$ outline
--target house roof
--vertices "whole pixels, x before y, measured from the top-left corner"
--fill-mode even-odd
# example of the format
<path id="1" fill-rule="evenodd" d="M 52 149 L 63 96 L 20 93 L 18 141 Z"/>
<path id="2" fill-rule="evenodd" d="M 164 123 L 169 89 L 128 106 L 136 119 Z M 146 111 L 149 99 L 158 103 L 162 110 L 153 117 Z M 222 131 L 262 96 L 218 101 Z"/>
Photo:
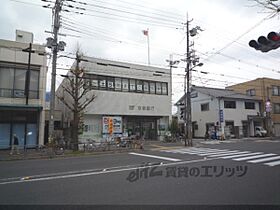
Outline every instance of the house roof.
<path id="1" fill-rule="evenodd" d="M 236 99 L 243 100 L 250 100 L 261 101 L 258 99 L 254 98 L 254 97 L 239 93 L 234 91 L 230 89 L 223 89 L 204 87 L 196 86 L 192 86 L 191 92 L 192 90 L 192 92 L 196 91 L 213 97 L 218 98 Z M 184 98 L 184 96 L 182 96 L 176 103 L 177 106 Z"/>

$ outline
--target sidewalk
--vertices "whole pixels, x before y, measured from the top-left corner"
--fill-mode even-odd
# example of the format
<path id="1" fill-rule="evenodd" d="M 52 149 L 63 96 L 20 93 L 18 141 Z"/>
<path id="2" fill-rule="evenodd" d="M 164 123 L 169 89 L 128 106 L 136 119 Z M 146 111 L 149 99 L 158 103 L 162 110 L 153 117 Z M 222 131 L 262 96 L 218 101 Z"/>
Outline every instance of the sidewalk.
<path id="1" fill-rule="evenodd" d="M 10 150 L 0 150 L 0 161 L 22 160 L 33 159 L 45 159 L 56 158 L 84 156 L 104 154 L 109 154 L 126 152 L 133 151 L 153 151 L 173 149 L 185 148 L 184 141 L 180 142 L 166 142 L 153 140 L 149 140 L 144 142 L 144 150 L 139 149 L 125 148 L 119 148 L 115 150 L 103 151 L 88 152 L 80 151 L 74 152 L 70 150 L 65 150 L 64 154 L 60 155 L 53 155 L 41 152 L 37 150 L 33 149 L 29 149 L 25 152 L 21 149 L 19 155 L 17 154 L 10 155 Z M 224 141 L 218 140 L 209 140 L 205 141 L 204 139 L 193 139 L 193 147 L 201 147 L 202 145 L 213 144 L 231 143 L 243 141 L 271 141 L 280 142 L 280 138 L 264 137 L 266 138 L 248 138 L 238 139 L 222 140 Z"/>

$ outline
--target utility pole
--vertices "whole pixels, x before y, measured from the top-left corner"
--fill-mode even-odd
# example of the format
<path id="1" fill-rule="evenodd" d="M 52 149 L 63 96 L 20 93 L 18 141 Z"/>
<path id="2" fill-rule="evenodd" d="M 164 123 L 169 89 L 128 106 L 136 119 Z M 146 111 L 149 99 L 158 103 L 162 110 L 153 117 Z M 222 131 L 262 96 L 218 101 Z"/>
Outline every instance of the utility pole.
<path id="1" fill-rule="evenodd" d="M 187 14 L 186 29 L 186 69 L 185 67 L 186 76 L 184 82 L 185 85 L 184 86 L 185 99 L 184 103 L 185 111 L 184 118 L 185 138 L 185 146 L 192 146 L 192 127 L 191 110 L 191 106 L 190 87 L 190 61 L 191 63 L 190 57 L 190 53 L 189 46 L 190 48 L 189 39 L 189 23 L 188 16 Z"/>
<path id="2" fill-rule="evenodd" d="M 28 52 L 28 68 L 26 72 L 25 85 L 25 91 L 26 101 L 26 105 L 28 105 L 29 97 L 30 81 L 30 73 L 31 57 L 31 53 L 33 53 L 36 51 L 32 50 L 32 43 L 29 43 L 29 47 L 25 49 L 21 50 L 24 52 Z"/>
<path id="3" fill-rule="evenodd" d="M 190 88 L 191 84 L 191 71 L 192 71 L 194 67 L 201 66 L 203 65 L 203 63 L 199 63 L 199 58 L 194 55 L 194 51 L 190 52 L 190 42 L 189 40 L 190 36 L 194 36 L 199 33 L 197 32 L 203 30 L 198 26 L 195 27 L 190 30 L 189 27 L 189 23 L 192 22 L 188 20 L 188 15 L 187 13 L 186 30 L 186 60 L 185 58 L 186 63 L 184 85 L 184 108 L 185 110 L 184 115 L 184 119 L 185 139 L 185 146 L 192 146 L 192 130 L 193 132 L 192 125 L 192 121 L 191 96 L 191 92 Z"/>
<path id="4" fill-rule="evenodd" d="M 63 0 L 56 0 L 54 9 L 54 13 L 53 30 L 54 37 L 52 41 L 52 54 L 53 56 L 52 61 L 52 65 L 51 84 L 51 92 L 50 103 L 49 122 L 49 142 L 50 144 L 54 137 L 54 119 L 55 103 L 55 99 L 56 79 L 56 67 L 58 48 L 58 33 L 60 26 L 60 16 L 59 14 L 62 8 L 62 4 Z"/>

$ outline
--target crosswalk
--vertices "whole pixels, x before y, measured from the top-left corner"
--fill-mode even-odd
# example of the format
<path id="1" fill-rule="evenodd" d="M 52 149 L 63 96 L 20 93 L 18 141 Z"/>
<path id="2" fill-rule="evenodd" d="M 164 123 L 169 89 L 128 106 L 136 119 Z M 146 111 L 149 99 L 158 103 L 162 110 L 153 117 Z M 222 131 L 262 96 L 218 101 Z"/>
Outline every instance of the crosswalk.
<path id="1" fill-rule="evenodd" d="M 186 148 L 178 149 L 164 150 L 160 150 L 163 152 L 184 154 L 188 154 L 202 156 L 212 158 L 230 159 L 236 161 L 245 161 L 249 163 L 259 163 L 268 166 L 280 166 L 280 156 L 279 154 L 271 153 L 258 152 L 246 151 L 235 150 L 221 149 L 215 149 L 209 148 L 198 147 L 194 148 Z"/>

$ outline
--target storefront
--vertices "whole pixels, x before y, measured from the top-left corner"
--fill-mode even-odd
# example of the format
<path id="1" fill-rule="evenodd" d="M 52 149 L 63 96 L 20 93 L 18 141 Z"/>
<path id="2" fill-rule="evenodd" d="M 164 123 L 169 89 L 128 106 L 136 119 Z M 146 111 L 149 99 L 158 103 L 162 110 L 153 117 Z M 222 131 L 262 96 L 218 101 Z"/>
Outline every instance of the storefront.
<path id="1" fill-rule="evenodd" d="M 0 149 L 8 149 L 11 147 L 13 134 L 15 134 L 19 139 L 19 148 L 33 148 L 38 145 L 39 129 L 39 124 L 40 114 L 42 110 L 42 107 L 38 107 L 12 106 L 0 106 Z"/>

